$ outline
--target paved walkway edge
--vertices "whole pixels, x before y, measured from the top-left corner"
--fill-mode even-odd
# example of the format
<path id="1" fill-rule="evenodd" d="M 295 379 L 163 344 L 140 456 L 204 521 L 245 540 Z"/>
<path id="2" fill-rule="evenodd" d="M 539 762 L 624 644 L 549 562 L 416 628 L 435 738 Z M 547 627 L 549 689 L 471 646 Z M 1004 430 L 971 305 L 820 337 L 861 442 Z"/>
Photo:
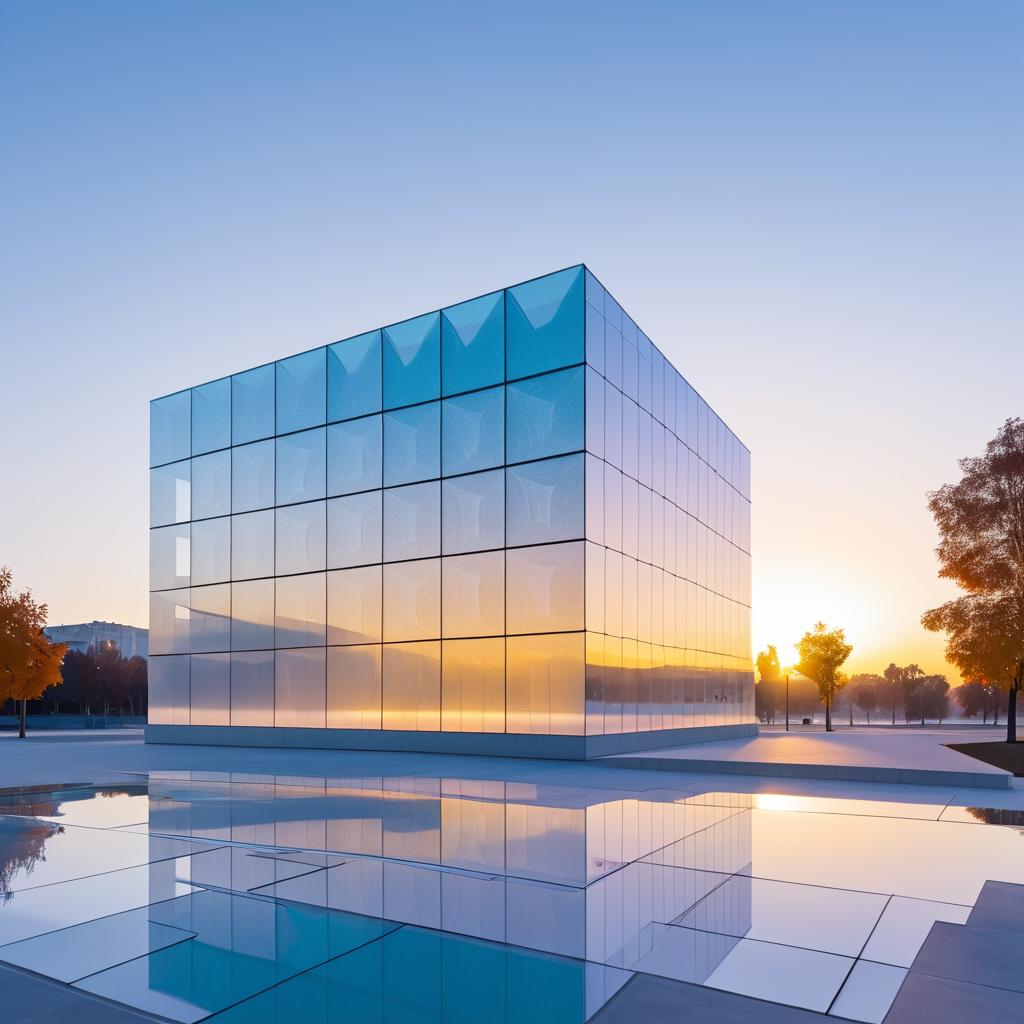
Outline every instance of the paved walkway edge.
<path id="1" fill-rule="evenodd" d="M 843 781 L 946 786 L 965 788 L 1008 790 L 1012 787 L 1013 776 L 1008 772 L 993 771 L 990 767 L 980 772 L 871 766 L 703 759 L 693 757 L 673 758 L 638 755 L 614 755 L 601 758 L 599 764 L 622 768 L 671 771 L 682 773 L 710 773 Z"/>

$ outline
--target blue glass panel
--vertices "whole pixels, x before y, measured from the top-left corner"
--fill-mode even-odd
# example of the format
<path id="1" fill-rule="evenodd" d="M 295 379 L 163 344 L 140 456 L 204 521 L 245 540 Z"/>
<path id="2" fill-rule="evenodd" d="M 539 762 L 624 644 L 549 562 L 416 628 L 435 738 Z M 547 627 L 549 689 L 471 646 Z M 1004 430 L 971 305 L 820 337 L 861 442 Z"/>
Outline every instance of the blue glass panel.
<path id="1" fill-rule="evenodd" d="M 584 534 L 584 501 L 583 454 L 519 465 L 506 470 L 506 541 L 508 545 L 537 544 L 581 538 Z"/>
<path id="2" fill-rule="evenodd" d="M 499 548 L 503 546 L 505 533 L 504 520 L 504 472 L 499 470 L 447 479 L 442 483 L 442 550 L 445 555 Z"/>
<path id="3" fill-rule="evenodd" d="M 329 495 L 347 494 L 382 487 L 382 416 L 376 415 L 329 425 L 327 429 L 327 486 Z"/>
<path id="4" fill-rule="evenodd" d="M 190 454 L 191 416 L 191 393 L 187 390 L 155 400 L 150 403 L 150 465 L 154 466 L 187 458 Z"/>
<path id="5" fill-rule="evenodd" d="M 444 476 L 482 470 L 502 465 L 504 461 L 504 388 L 499 387 L 447 399 L 443 402 L 442 423 L 442 467 Z"/>
<path id="6" fill-rule="evenodd" d="M 440 396 L 440 313 L 430 313 L 385 329 L 383 361 L 384 407 L 390 408 L 429 400 Z"/>
<path id="7" fill-rule="evenodd" d="M 504 292 L 498 292 L 457 305 L 442 311 L 442 374 L 443 394 L 449 395 L 503 382 L 505 353 Z"/>
<path id="8" fill-rule="evenodd" d="M 346 419 L 380 411 L 382 404 L 382 368 L 381 331 L 377 330 L 333 344 L 327 349 L 328 395 L 328 420 Z"/>
<path id="9" fill-rule="evenodd" d="M 231 450 L 223 450 L 192 459 L 192 519 L 198 520 L 226 515 L 231 512 Z"/>
<path id="10" fill-rule="evenodd" d="M 224 378 L 192 389 L 192 427 L 191 450 L 194 455 L 228 447 L 231 443 L 231 378 Z"/>
<path id="11" fill-rule="evenodd" d="M 513 379 L 582 362 L 584 358 L 584 273 L 582 267 L 576 267 L 508 289 L 507 360 L 507 378 Z"/>
<path id="12" fill-rule="evenodd" d="M 303 429 L 324 423 L 326 418 L 326 350 L 321 348 L 279 361 L 276 365 L 276 432 L 280 434 Z"/>
<path id="13" fill-rule="evenodd" d="M 440 485 L 438 480 L 384 491 L 384 561 L 391 561 L 404 559 L 434 557 L 440 553 Z"/>
<path id="14" fill-rule="evenodd" d="M 506 450 L 508 463 L 525 461 L 582 449 L 584 442 L 584 374 L 582 366 L 507 385 L 506 416 Z"/>
<path id="15" fill-rule="evenodd" d="M 232 448 L 232 511 L 238 513 L 273 506 L 275 492 L 274 479 L 275 473 L 274 440 L 268 440 Z"/>
<path id="16" fill-rule="evenodd" d="M 384 414 L 384 483 L 388 486 L 435 478 L 440 475 L 440 402 L 434 402 Z"/>
<path id="17" fill-rule="evenodd" d="M 325 497 L 326 481 L 326 431 L 322 428 L 276 438 L 276 504 L 314 500 Z"/>
<path id="18" fill-rule="evenodd" d="M 269 364 L 232 376 L 232 443 L 236 445 L 269 437 L 274 434 L 275 418 L 275 369 L 273 364 Z"/>
<path id="19" fill-rule="evenodd" d="M 191 464 L 189 460 L 182 461 L 155 468 L 150 471 L 150 526 L 161 526 L 179 522 L 187 522 L 191 517 Z"/>

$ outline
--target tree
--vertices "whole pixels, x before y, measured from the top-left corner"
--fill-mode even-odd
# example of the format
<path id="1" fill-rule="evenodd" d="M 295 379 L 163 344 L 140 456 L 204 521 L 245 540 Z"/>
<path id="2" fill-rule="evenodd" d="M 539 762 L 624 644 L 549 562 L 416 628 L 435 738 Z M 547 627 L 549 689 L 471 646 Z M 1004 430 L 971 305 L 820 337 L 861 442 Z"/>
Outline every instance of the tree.
<path id="1" fill-rule="evenodd" d="M 781 689 L 781 668 L 776 647 L 770 644 L 766 651 L 759 652 L 756 661 L 759 678 L 755 691 L 755 713 L 762 722 L 773 724 L 780 705 L 784 699 Z"/>
<path id="2" fill-rule="evenodd" d="M 891 710 L 891 724 L 895 726 L 897 708 L 902 700 L 903 688 L 903 670 L 891 662 L 884 671 L 882 679 L 877 685 L 879 700 L 881 705 Z"/>
<path id="3" fill-rule="evenodd" d="M 939 530 L 940 542 L 936 551 L 940 565 L 939 575 L 957 583 L 968 594 L 925 613 L 921 620 L 927 629 L 947 632 L 947 658 L 969 678 L 976 678 L 956 660 L 955 653 L 969 663 L 979 657 L 967 650 L 967 644 L 981 644 L 991 672 L 983 677 L 1008 691 L 1007 742 L 1016 742 L 1016 698 L 1024 683 L 1024 418 L 1007 418 L 981 456 L 962 459 L 958 464 L 963 476 L 957 484 L 947 484 L 928 495 L 928 503 Z M 982 636 L 982 629 L 1000 631 L 994 636 Z"/>
<path id="4" fill-rule="evenodd" d="M 900 685 L 902 694 L 905 722 L 909 723 L 911 719 L 916 717 L 921 704 L 916 699 L 921 687 L 925 674 L 918 664 L 912 663 L 900 669 Z"/>
<path id="5" fill-rule="evenodd" d="M 840 671 L 840 667 L 847 659 L 852 651 L 852 646 L 846 642 L 844 630 L 840 628 L 830 631 L 824 623 L 818 622 L 796 645 L 799 659 L 795 669 L 817 685 L 820 700 L 825 705 L 826 731 L 832 731 L 831 710 L 835 695 L 845 686 L 847 679 Z"/>
<path id="6" fill-rule="evenodd" d="M 25 738 L 27 700 L 39 697 L 46 688 L 60 682 L 60 663 L 67 649 L 66 644 L 52 644 L 43 632 L 46 622 L 47 606 L 36 602 L 28 590 L 18 594 L 13 590 L 13 577 L 9 568 L 0 566 L 0 702 L 13 698 L 19 708 L 19 738 Z"/>
<path id="7" fill-rule="evenodd" d="M 883 677 L 876 674 L 857 674 L 851 678 L 849 686 L 852 703 L 864 711 L 869 725 L 871 713 L 879 706 L 880 694 L 880 686 L 884 685 L 885 681 Z"/>

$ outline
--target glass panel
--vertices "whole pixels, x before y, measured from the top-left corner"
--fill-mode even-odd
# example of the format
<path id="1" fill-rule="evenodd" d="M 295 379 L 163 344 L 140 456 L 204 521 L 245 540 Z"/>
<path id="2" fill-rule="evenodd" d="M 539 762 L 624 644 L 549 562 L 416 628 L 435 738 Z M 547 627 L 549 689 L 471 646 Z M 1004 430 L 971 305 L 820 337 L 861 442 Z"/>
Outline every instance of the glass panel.
<path id="1" fill-rule="evenodd" d="M 371 645 L 329 648 L 327 654 L 327 726 L 333 728 L 364 729 L 379 729 L 381 725 L 382 685 L 382 647 L 376 643 Z"/>
<path id="2" fill-rule="evenodd" d="M 276 509 L 276 570 L 278 574 L 313 572 L 326 568 L 326 541 L 327 529 L 326 502 L 319 501 Z"/>
<path id="3" fill-rule="evenodd" d="M 150 465 L 154 466 L 187 458 L 191 453 L 191 425 L 190 420 L 191 392 L 187 390 L 155 400 L 150 403 Z"/>
<path id="4" fill-rule="evenodd" d="M 172 463 L 150 470 L 150 526 L 160 526 L 189 521 L 191 514 L 191 463 L 186 460 L 176 463 Z"/>
<path id="5" fill-rule="evenodd" d="M 276 433 L 282 434 L 303 429 L 324 423 L 326 418 L 326 348 L 320 348 L 276 362 Z"/>
<path id="6" fill-rule="evenodd" d="M 327 505 L 327 555 L 329 568 L 341 568 L 353 565 L 362 565 L 382 561 L 382 493 L 378 490 L 328 500 Z"/>
<path id="7" fill-rule="evenodd" d="M 326 496 L 326 431 L 322 428 L 276 438 L 276 503 L 280 504 L 315 500 Z"/>
<path id="8" fill-rule="evenodd" d="M 509 637 L 507 641 L 507 732 L 514 733 L 565 735 L 582 735 L 584 719 L 584 633 Z"/>
<path id="9" fill-rule="evenodd" d="M 599 307 L 592 306 L 588 301 L 585 312 L 585 340 L 586 362 L 597 372 L 603 375 L 605 371 L 605 323 L 603 315 Z"/>
<path id="10" fill-rule="evenodd" d="M 230 716 L 230 654 L 203 654 L 193 656 L 191 660 L 191 725 L 228 725 Z"/>
<path id="11" fill-rule="evenodd" d="M 383 572 L 383 624 L 385 641 L 430 639 L 440 637 L 440 559 L 385 564 Z"/>
<path id="12" fill-rule="evenodd" d="M 605 466 L 603 461 L 588 454 L 585 458 L 585 515 L 585 538 L 603 545 L 605 538 L 604 478 Z"/>
<path id="13" fill-rule="evenodd" d="M 191 533 L 191 584 L 196 585 L 220 582 L 230 579 L 231 523 L 230 517 L 193 523 Z"/>
<path id="14" fill-rule="evenodd" d="M 440 482 L 435 481 L 384 491 L 384 561 L 437 556 L 440 552 Z"/>
<path id="15" fill-rule="evenodd" d="M 440 402 L 436 402 L 384 414 L 384 483 L 390 486 L 440 477 Z"/>
<path id="16" fill-rule="evenodd" d="M 378 642 L 382 639 L 382 567 L 375 565 L 330 572 L 327 576 L 327 606 L 328 610 L 327 641 L 328 645 L 345 645 Z"/>
<path id="17" fill-rule="evenodd" d="M 191 561 L 190 542 L 191 528 L 187 523 L 150 530 L 150 590 L 171 589 L 188 585 L 190 581 L 190 565 Z"/>
<path id="18" fill-rule="evenodd" d="M 502 465 L 504 461 L 504 388 L 496 388 L 444 400 L 443 404 L 442 427 L 442 464 L 444 476 L 477 471 Z"/>
<path id="19" fill-rule="evenodd" d="M 274 440 L 268 440 L 232 449 L 232 511 L 236 513 L 271 507 L 274 503 L 275 483 Z"/>
<path id="20" fill-rule="evenodd" d="M 504 631 L 505 613 L 505 576 L 504 553 L 498 551 L 444 558 L 442 570 L 442 609 L 443 637 L 469 637 L 502 635 Z"/>
<path id="21" fill-rule="evenodd" d="M 449 395 L 501 383 L 504 379 L 505 340 L 504 321 L 504 292 L 497 292 L 442 310 L 442 374 L 443 394 Z"/>
<path id="22" fill-rule="evenodd" d="M 341 423 L 330 424 L 327 429 L 327 487 L 329 495 L 353 493 L 382 487 L 382 417 L 378 415 Z"/>
<path id="23" fill-rule="evenodd" d="M 382 724 L 384 729 L 438 731 L 440 726 L 440 640 L 422 643 L 387 644 L 383 649 L 383 705 Z"/>
<path id="24" fill-rule="evenodd" d="M 273 576 L 274 570 L 274 510 L 267 510 L 234 516 L 231 520 L 231 558 L 233 579 L 244 579 Z"/>
<path id="25" fill-rule="evenodd" d="M 224 378 L 192 389 L 191 408 L 191 450 L 193 455 L 226 448 L 231 445 L 231 378 Z"/>
<path id="26" fill-rule="evenodd" d="M 231 597 L 230 584 L 221 584 L 213 586 L 192 588 L 190 596 L 190 648 L 193 653 L 224 652 L 230 650 L 230 632 L 231 622 L 230 601 Z"/>
<path id="27" fill-rule="evenodd" d="M 605 394 L 606 382 L 593 370 L 588 368 L 585 372 L 585 447 L 587 452 L 602 458 L 605 454 Z"/>
<path id="28" fill-rule="evenodd" d="M 487 639 L 444 640 L 442 646 L 441 730 L 455 732 L 505 732 L 505 639 L 499 637 Z"/>
<path id="29" fill-rule="evenodd" d="M 232 416 L 232 443 L 236 445 L 272 436 L 275 431 L 275 369 L 272 363 L 236 375 L 231 378 L 232 390 L 231 412 Z"/>
<path id="30" fill-rule="evenodd" d="M 513 384 L 507 386 L 507 404 L 506 451 L 508 463 L 536 459 L 582 449 L 584 442 L 584 370 L 578 367 Z"/>
<path id="31" fill-rule="evenodd" d="M 507 368 L 509 380 L 581 362 L 584 358 L 584 276 L 582 267 L 575 267 L 518 286 L 507 291 Z"/>
<path id="32" fill-rule="evenodd" d="M 231 726 L 274 726 L 274 688 L 275 658 L 273 650 L 231 654 Z"/>
<path id="33" fill-rule="evenodd" d="M 275 642 L 278 647 L 298 647 L 324 645 L 326 638 L 326 579 L 323 573 L 302 576 L 282 577 L 276 580 L 275 619 Z"/>
<path id="34" fill-rule="evenodd" d="M 504 519 L 504 470 L 500 470 L 443 480 L 442 485 L 442 552 L 449 554 L 503 547 L 505 534 Z"/>
<path id="35" fill-rule="evenodd" d="M 436 311 L 384 329 L 383 363 L 384 407 L 388 409 L 437 398 L 440 394 L 440 316 Z"/>
<path id="36" fill-rule="evenodd" d="M 190 680 L 188 655 L 151 657 L 148 666 L 148 721 L 152 724 L 189 724 L 190 714 Z"/>
<path id="37" fill-rule="evenodd" d="M 347 419 L 378 411 L 382 408 L 382 364 L 381 331 L 377 330 L 333 344 L 327 350 L 328 393 L 327 408 L 329 420 Z"/>
<path id="38" fill-rule="evenodd" d="M 583 628 L 584 612 L 584 546 L 582 542 L 527 548 L 511 549 L 506 552 L 506 627 L 508 634 L 533 633 L 543 630 L 575 630 Z"/>
<path id="39" fill-rule="evenodd" d="M 257 650 L 273 648 L 275 622 L 274 609 L 275 581 L 269 578 L 232 584 L 231 597 L 231 650 Z"/>
<path id="40" fill-rule="evenodd" d="M 511 546 L 575 539 L 584 536 L 584 456 L 580 454 L 507 468 L 506 473 L 506 543 Z"/>
<path id="41" fill-rule="evenodd" d="M 189 593 L 187 589 L 164 591 L 150 594 L 149 633 L 149 649 L 151 655 L 176 654 L 187 654 L 189 650 L 189 628 L 190 622 Z"/>
<path id="42" fill-rule="evenodd" d="M 196 520 L 228 515 L 231 511 L 231 450 L 225 450 L 192 459 L 192 519 Z"/>
<path id="43" fill-rule="evenodd" d="M 278 727 L 325 727 L 326 715 L 326 649 L 306 650 L 277 650 L 275 657 L 275 711 L 274 724 Z"/>

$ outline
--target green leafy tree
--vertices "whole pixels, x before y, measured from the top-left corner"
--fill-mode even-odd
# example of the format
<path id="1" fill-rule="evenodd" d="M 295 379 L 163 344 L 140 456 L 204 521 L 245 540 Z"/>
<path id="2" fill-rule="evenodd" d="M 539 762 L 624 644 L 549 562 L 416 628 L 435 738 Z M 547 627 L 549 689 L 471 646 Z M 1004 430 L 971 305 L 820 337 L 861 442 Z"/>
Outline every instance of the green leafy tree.
<path id="1" fill-rule="evenodd" d="M 925 613 L 921 619 L 926 629 L 947 633 L 947 657 L 966 678 L 979 678 L 978 674 L 965 666 L 984 660 L 987 668 L 980 678 L 1007 690 L 1007 742 L 1016 742 L 1016 698 L 1024 683 L 1024 418 L 1007 419 L 981 455 L 960 460 L 961 480 L 930 493 L 928 503 L 939 530 L 940 542 L 936 551 L 940 565 L 939 575 L 957 583 L 967 594 Z"/>
<path id="2" fill-rule="evenodd" d="M 891 714 L 891 725 L 895 726 L 897 709 L 901 704 L 903 696 L 903 669 L 891 663 L 883 672 L 882 681 L 877 684 L 880 705 L 890 710 Z"/>
<path id="3" fill-rule="evenodd" d="M 838 628 L 830 631 L 824 623 L 819 622 L 797 642 L 796 647 L 799 657 L 796 670 L 816 684 L 821 703 L 825 706 L 825 731 L 832 731 L 831 711 L 837 693 L 845 686 L 847 679 L 840 670 L 852 651 L 852 645 L 846 642 L 844 629 Z"/>
<path id="4" fill-rule="evenodd" d="M 852 676 L 848 686 L 851 702 L 859 708 L 864 711 L 869 725 L 871 720 L 871 713 L 878 708 L 880 700 L 880 687 L 885 681 L 883 677 L 876 674 L 863 673 Z"/>
<path id="5" fill-rule="evenodd" d="M 758 675 L 758 682 L 755 688 L 755 712 L 759 720 L 772 725 L 776 716 L 784 701 L 781 667 L 776 647 L 770 644 L 766 650 L 759 653 L 756 660 Z"/>

